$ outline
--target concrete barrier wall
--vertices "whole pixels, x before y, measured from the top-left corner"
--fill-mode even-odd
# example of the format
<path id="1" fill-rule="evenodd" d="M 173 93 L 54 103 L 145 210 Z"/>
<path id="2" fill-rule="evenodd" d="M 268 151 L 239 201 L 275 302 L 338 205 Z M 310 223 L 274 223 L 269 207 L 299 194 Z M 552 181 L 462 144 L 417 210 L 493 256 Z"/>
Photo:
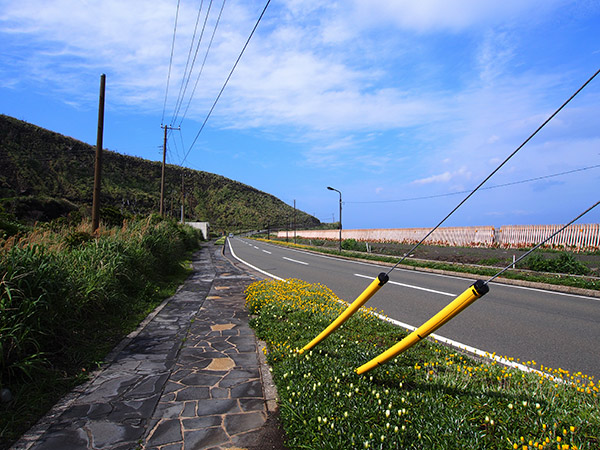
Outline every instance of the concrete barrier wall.
<path id="1" fill-rule="evenodd" d="M 429 244 L 458 246 L 492 246 L 515 247 L 529 247 L 537 244 L 562 227 L 562 225 L 515 225 L 513 226 L 503 226 L 497 230 L 493 226 L 470 227 L 455 227 L 439 228 L 424 242 Z M 353 239 L 366 242 L 388 242 L 417 243 L 429 232 L 430 228 L 406 228 L 402 229 L 366 229 L 342 230 L 342 239 Z M 564 247 L 585 250 L 600 249 L 600 224 L 571 225 L 545 245 L 552 247 Z M 339 230 L 296 230 L 296 237 L 311 239 L 324 239 L 335 240 L 339 239 Z M 278 238 L 293 237 L 293 231 L 279 231 Z"/>
<path id="2" fill-rule="evenodd" d="M 186 222 L 186 224 L 193 227 L 201 230 L 204 240 L 208 240 L 209 238 L 209 234 L 210 226 L 208 222 Z"/>

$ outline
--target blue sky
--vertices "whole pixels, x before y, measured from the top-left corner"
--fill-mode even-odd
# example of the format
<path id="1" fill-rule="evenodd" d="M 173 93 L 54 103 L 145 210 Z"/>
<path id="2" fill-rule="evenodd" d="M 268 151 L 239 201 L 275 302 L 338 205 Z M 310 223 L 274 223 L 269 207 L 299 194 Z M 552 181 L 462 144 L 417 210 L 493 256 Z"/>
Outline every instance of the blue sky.
<path id="1" fill-rule="evenodd" d="M 349 0 L 343 1 L 273 0 L 205 128 L 190 146 L 266 3 L 252 0 L 181 0 L 166 107 L 163 115 L 177 0 L 103 0 L 0 0 L 0 112 L 95 145 L 100 73 L 107 74 L 104 146 L 108 149 L 153 160 L 161 160 L 162 123 L 182 127 L 169 135 L 168 162 L 220 174 L 274 195 L 327 222 L 338 219 L 338 194 L 325 189 L 329 184 L 343 192 L 343 228 L 430 227 L 438 223 L 466 194 L 445 195 L 474 188 L 600 67 L 600 1 L 518 0 L 491 1 L 471 0 Z M 541 177 L 545 179 L 479 191 L 446 222 L 446 226 L 565 223 L 599 199 L 600 167 L 600 74 L 572 103 L 488 182 L 489 187 Z M 206 18 L 206 25 L 196 59 L 179 115 L 173 117 L 197 20 L 196 41 Z M 222 14 L 201 74 L 197 78 L 221 8 Z M 582 222 L 600 222 L 600 211 L 592 211 Z"/>

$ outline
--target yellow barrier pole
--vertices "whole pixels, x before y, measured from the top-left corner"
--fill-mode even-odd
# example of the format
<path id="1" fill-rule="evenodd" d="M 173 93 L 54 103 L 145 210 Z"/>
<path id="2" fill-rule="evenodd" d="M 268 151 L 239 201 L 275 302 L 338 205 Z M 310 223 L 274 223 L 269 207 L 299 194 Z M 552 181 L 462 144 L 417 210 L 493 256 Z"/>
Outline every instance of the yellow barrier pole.
<path id="1" fill-rule="evenodd" d="M 399 342 L 375 358 L 356 369 L 357 374 L 363 374 L 388 361 L 426 337 L 453 318 L 476 300 L 486 294 L 489 290 L 489 286 L 483 280 L 477 280 L 476 282 L 424 324 L 416 330 Z"/>
<path id="2" fill-rule="evenodd" d="M 381 272 L 374 280 L 357 298 L 353 303 L 349 305 L 345 311 L 339 316 L 325 329 L 316 337 L 299 351 L 300 354 L 312 348 L 334 331 L 348 319 L 382 287 L 389 280 L 389 276 L 385 273 Z"/>

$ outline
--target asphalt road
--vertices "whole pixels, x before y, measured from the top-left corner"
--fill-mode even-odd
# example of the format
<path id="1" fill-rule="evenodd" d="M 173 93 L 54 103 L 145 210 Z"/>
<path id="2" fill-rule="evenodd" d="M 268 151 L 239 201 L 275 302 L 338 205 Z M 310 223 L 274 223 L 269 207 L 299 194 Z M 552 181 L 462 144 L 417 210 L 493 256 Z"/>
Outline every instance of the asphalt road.
<path id="1" fill-rule="evenodd" d="M 526 361 L 536 361 L 534 368 L 546 367 L 567 369 L 572 373 L 580 372 L 600 379 L 600 299 L 491 282 L 489 292 L 452 320 L 437 330 L 436 334 L 483 351 Z M 231 247 L 238 258 L 258 269 L 280 278 L 298 278 L 312 283 L 319 282 L 329 287 L 342 299 L 352 302 L 380 272 L 390 268 L 370 263 L 349 261 L 236 237 L 229 240 Z M 383 311 L 387 316 L 417 328 L 471 285 L 474 280 L 457 277 L 396 269 L 390 275 L 390 281 L 366 304 Z"/>

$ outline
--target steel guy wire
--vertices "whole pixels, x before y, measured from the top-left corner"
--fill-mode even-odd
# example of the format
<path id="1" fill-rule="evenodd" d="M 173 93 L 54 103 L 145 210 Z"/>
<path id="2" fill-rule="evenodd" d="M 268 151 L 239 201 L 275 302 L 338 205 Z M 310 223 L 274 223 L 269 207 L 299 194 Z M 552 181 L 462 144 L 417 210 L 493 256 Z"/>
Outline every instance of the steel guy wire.
<path id="1" fill-rule="evenodd" d="M 233 73 L 245 51 L 260 22 L 262 19 L 271 1 L 272 0 L 268 0 L 265 5 L 245 44 L 244 45 L 225 82 L 208 113 L 200 129 L 196 135 L 182 162 L 182 166 L 190 152 L 204 128 L 216 105 L 219 100 Z"/>
<path id="2" fill-rule="evenodd" d="M 181 124 L 187 114 L 196 90 L 206 62 L 209 53 L 218 27 L 226 1 L 227 0 L 223 0 L 223 2 L 212 33 L 203 61 L 195 82 L 194 87 L 190 96 L 184 112 L 180 119 L 179 126 Z"/>
<path id="3" fill-rule="evenodd" d="M 164 124 L 164 119 L 168 94 L 170 80 L 172 65 L 173 58 L 177 27 L 179 10 L 180 4 L 180 0 L 178 0 L 177 4 L 175 21 L 174 28 L 172 43 L 169 67 L 165 95 L 163 109 L 161 121 L 161 125 Z"/>
<path id="4" fill-rule="evenodd" d="M 542 129 L 574 98 L 600 73 L 600 68 L 556 110 L 522 143 L 497 167 L 450 212 L 415 245 L 385 274 L 388 275 L 410 254 L 417 248 L 438 228 L 461 206 L 476 192 L 496 173 L 518 152 Z"/>
<path id="5" fill-rule="evenodd" d="M 600 200 L 582 213 L 548 237 L 539 243 L 531 249 L 497 273 L 486 281 L 483 284 L 487 284 L 492 281 L 510 268 L 523 259 L 552 238 L 560 233 L 569 226 L 582 217 L 597 206 L 600 202 Z"/>
<path id="6" fill-rule="evenodd" d="M 457 191 L 448 193 L 400 199 L 390 200 L 364 201 L 344 201 L 344 204 L 364 204 L 387 203 L 392 203 L 422 200 L 444 197 L 468 193 L 472 190 L 464 190 L 462 191 Z M 588 170 L 600 167 L 600 164 L 597 165 L 589 166 L 568 171 L 522 180 L 496 185 L 481 188 L 481 190 L 488 190 L 536 181 L 574 173 Z"/>

